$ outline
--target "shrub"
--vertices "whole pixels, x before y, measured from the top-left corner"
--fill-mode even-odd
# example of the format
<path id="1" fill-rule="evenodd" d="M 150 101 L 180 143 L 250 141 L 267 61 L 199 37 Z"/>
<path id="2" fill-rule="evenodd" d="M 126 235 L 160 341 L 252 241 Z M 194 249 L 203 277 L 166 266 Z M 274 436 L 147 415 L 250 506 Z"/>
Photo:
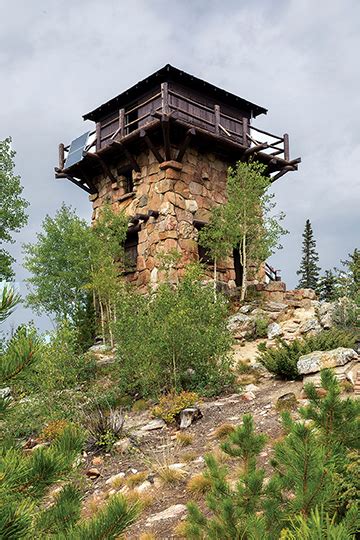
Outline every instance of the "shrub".
<path id="1" fill-rule="evenodd" d="M 229 423 L 224 423 L 216 428 L 213 434 L 214 438 L 222 440 L 228 437 L 235 429 L 234 425 Z"/>
<path id="2" fill-rule="evenodd" d="M 145 471 L 141 472 L 140 472 L 132 474 L 125 480 L 127 486 L 131 489 L 138 485 L 142 483 L 147 479 L 148 475 L 149 474 Z"/>
<path id="3" fill-rule="evenodd" d="M 177 394 L 171 393 L 160 398 L 159 403 L 153 409 L 152 413 L 155 417 L 162 418 L 165 422 L 169 424 L 175 421 L 176 418 L 182 410 L 193 405 L 198 401 L 198 397 L 197 393 L 184 391 Z"/>
<path id="4" fill-rule="evenodd" d="M 314 351 L 322 351 L 334 349 L 338 347 L 346 347 L 353 348 L 355 345 L 355 334 L 338 329 L 331 329 L 333 330 L 324 331 L 313 336 L 309 336 L 302 339 L 297 339 L 288 344 L 282 339 L 278 339 L 278 345 L 273 348 L 267 348 L 264 343 L 258 346 L 260 353 L 259 360 L 265 367 L 269 371 L 285 379 L 296 379 L 300 378 L 297 368 L 297 362 L 301 356 Z"/>
<path id="5" fill-rule="evenodd" d="M 163 483 L 168 484 L 174 484 L 182 481 L 186 475 L 186 472 L 183 470 L 174 468 L 168 465 L 166 465 L 156 468 L 156 471 Z"/>
<path id="6" fill-rule="evenodd" d="M 51 442 L 61 435 L 67 426 L 69 425 L 67 421 L 63 419 L 58 420 L 54 420 L 48 423 L 43 429 L 39 436 L 40 439 L 45 442 Z"/>
<path id="7" fill-rule="evenodd" d="M 187 489 L 191 494 L 196 496 L 203 495 L 208 492 L 211 486 L 211 482 L 209 478 L 202 473 L 199 473 L 190 478 L 187 484 Z"/>
<path id="8" fill-rule="evenodd" d="M 191 445 L 193 441 L 193 436 L 187 433 L 182 432 L 178 432 L 176 435 L 176 441 L 180 446 L 185 447 Z"/>
<path id="9" fill-rule="evenodd" d="M 117 310 L 116 337 L 119 344 L 118 353 L 121 389 L 124 393 L 145 397 L 150 396 L 157 397 L 163 393 L 171 391 L 192 390 L 207 394 L 215 394 L 232 382 L 233 378 L 230 368 L 231 363 L 230 354 L 232 339 L 226 325 L 227 303 L 220 294 L 215 303 L 212 287 L 201 283 L 199 270 L 189 267 L 186 275 L 176 288 L 167 283 L 162 284 L 148 297 L 127 291 L 122 293 Z"/>
<path id="10" fill-rule="evenodd" d="M 91 412 L 89 416 L 87 429 L 90 435 L 88 443 L 89 448 L 95 450 L 99 451 L 103 450 L 107 452 L 111 450 L 114 444 L 120 437 L 123 427 L 125 419 L 122 410 L 112 410 L 114 409 L 104 410 L 99 408 Z"/>
<path id="11" fill-rule="evenodd" d="M 255 320 L 255 338 L 263 338 L 267 337 L 267 331 L 270 321 L 268 318 L 258 317 Z"/>

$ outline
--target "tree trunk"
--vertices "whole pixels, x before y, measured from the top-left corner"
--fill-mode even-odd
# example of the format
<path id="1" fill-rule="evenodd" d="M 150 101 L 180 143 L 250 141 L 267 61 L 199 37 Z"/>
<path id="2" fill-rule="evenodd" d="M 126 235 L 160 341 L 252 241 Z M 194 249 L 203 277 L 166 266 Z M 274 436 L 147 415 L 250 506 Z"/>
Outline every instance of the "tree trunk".
<path id="1" fill-rule="evenodd" d="M 242 280 L 241 291 L 241 295 L 240 300 L 243 302 L 245 298 L 247 286 L 247 260 L 246 251 L 247 247 L 246 242 L 246 235 L 244 234 L 242 241 L 241 249 L 242 253 L 243 271 Z"/>
<path id="2" fill-rule="evenodd" d="M 214 276 L 213 285 L 214 293 L 214 297 L 215 303 L 217 300 L 217 259 L 218 258 L 214 257 Z"/>
<path id="3" fill-rule="evenodd" d="M 105 335 L 105 329 L 104 312 L 102 302 L 100 296 L 99 298 L 100 315 L 101 319 L 102 337 L 103 342 L 104 346 L 106 344 Z"/>

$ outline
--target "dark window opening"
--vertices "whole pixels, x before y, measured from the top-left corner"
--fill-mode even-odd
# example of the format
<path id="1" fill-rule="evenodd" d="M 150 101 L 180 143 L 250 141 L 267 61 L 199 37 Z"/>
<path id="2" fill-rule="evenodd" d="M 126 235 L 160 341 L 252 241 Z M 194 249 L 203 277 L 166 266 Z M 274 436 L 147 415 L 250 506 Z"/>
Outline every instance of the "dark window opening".
<path id="1" fill-rule="evenodd" d="M 214 261 L 208 250 L 208 249 L 203 246 L 198 242 L 198 254 L 199 262 L 200 262 L 207 265 L 212 266 L 214 265 Z M 205 223 L 195 222 L 194 221 L 194 225 L 198 232 L 204 227 Z"/>
<path id="2" fill-rule="evenodd" d="M 126 124 L 128 125 L 127 129 L 127 133 L 130 133 L 134 131 L 138 128 L 138 121 L 137 123 L 138 115 L 138 109 L 135 109 L 126 115 Z"/>
<path id="3" fill-rule="evenodd" d="M 131 273 L 136 271 L 137 264 L 138 248 L 138 232 L 132 232 L 127 234 L 128 235 L 125 241 L 124 248 L 124 265 L 125 273 Z"/>
<path id="4" fill-rule="evenodd" d="M 241 263 L 239 249 L 235 248 L 233 251 L 234 268 L 235 272 L 235 282 L 237 287 L 239 287 L 242 285 L 243 271 L 243 266 Z"/>
<path id="5" fill-rule="evenodd" d="M 124 180 L 124 185 L 125 193 L 129 193 L 133 192 L 133 187 L 134 189 L 133 182 L 132 173 L 132 169 L 129 169 L 131 170 L 125 172 L 124 175 L 125 179 Z"/>

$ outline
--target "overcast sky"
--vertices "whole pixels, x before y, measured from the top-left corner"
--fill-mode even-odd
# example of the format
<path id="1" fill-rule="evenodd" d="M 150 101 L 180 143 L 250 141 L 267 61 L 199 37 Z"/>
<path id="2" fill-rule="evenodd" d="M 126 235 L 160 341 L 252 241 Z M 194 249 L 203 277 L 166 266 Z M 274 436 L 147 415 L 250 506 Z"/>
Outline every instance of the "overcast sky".
<path id="1" fill-rule="evenodd" d="M 21 175 L 25 197 L 30 201 L 29 224 L 17 237 L 17 245 L 11 250 L 17 258 L 17 278 L 21 283 L 26 275 L 21 265 L 21 243 L 33 241 L 46 213 L 53 215 L 62 203 L 72 204 L 81 216 L 90 219 L 91 209 L 87 194 L 67 181 L 54 179 L 53 169 L 57 162 L 58 142 L 68 143 L 92 125 L 83 122 L 82 115 L 167 63 L 177 67 L 268 108 L 268 115 L 258 118 L 255 125 L 278 134 L 290 133 L 290 157 L 302 157 L 299 172 L 285 174 L 275 185 L 278 207 L 286 213 L 286 226 L 291 233 L 283 241 L 284 249 L 271 258 L 290 288 L 296 285 L 296 275 L 301 253 L 301 236 L 306 218 L 313 223 L 322 269 L 331 268 L 356 247 L 360 247 L 359 234 L 360 172 L 360 93 L 359 88 L 360 0 L 222 0 L 130 0 L 67 0 L 0 0 L 0 139 L 11 135 L 16 153 L 17 172 Z M 33 315 L 20 308 L 16 315 L 16 322 L 30 319 Z M 49 322 L 36 320 L 44 329 Z"/>

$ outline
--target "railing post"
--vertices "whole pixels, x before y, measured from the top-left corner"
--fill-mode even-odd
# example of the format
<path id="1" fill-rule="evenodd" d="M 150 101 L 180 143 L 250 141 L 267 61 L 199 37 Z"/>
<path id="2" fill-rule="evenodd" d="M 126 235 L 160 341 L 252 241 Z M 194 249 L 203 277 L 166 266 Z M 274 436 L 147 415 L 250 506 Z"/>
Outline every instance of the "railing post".
<path id="1" fill-rule="evenodd" d="M 248 136 L 247 138 L 248 132 L 248 119 L 247 117 L 243 117 L 242 120 L 242 130 L 243 146 L 249 146 L 248 141 Z"/>
<path id="2" fill-rule="evenodd" d="M 101 146 L 101 126 L 100 122 L 97 122 L 96 125 L 96 152 L 98 152 L 100 150 Z"/>
<path id="3" fill-rule="evenodd" d="M 161 95 L 162 109 L 162 113 L 166 115 L 169 114 L 170 110 L 169 103 L 168 84 L 169 83 L 165 82 L 161 84 Z"/>
<path id="4" fill-rule="evenodd" d="M 59 168 L 61 171 L 64 167 L 65 160 L 64 155 L 64 144 L 60 142 L 58 150 L 59 152 Z"/>
<path id="5" fill-rule="evenodd" d="M 284 159 L 287 161 L 289 161 L 290 157 L 289 150 L 289 136 L 286 132 L 283 137 L 284 143 Z"/>
<path id="6" fill-rule="evenodd" d="M 120 138 L 123 138 L 125 134 L 125 109 L 123 108 L 119 110 L 119 132 Z"/>
<path id="7" fill-rule="evenodd" d="M 219 134 L 220 128 L 219 129 L 220 123 L 220 107 L 219 105 L 215 105 L 214 107 L 215 121 L 215 133 L 218 134 Z"/>

